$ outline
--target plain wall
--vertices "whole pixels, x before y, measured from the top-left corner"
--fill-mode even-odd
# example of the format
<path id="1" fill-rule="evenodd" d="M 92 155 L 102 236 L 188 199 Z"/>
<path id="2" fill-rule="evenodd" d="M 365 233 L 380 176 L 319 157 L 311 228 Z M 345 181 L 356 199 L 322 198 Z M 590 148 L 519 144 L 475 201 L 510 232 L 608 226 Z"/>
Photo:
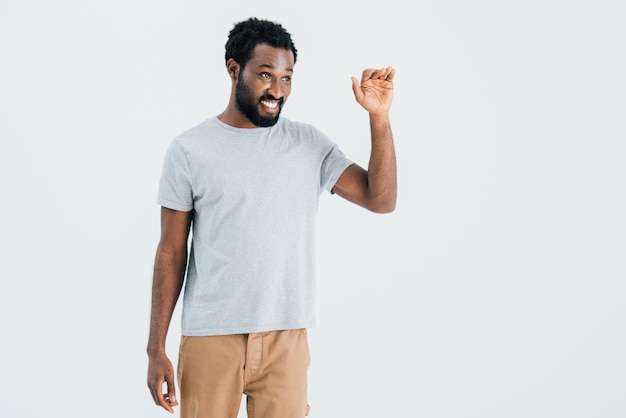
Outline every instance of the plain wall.
<path id="1" fill-rule="evenodd" d="M 397 72 L 391 117 L 398 157 L 399 197 L 396 212 L 377 216 L 327 193 L 320 200 L 318 247 L 318 327 L 311 330 L 310 417 L 546 418 L 626 417 L 626 331 L 624 326 L 626 283 L 626 81 L 626 6 L 621 1 L 511 1 L 333 2 L 81 1 L 0 1 L 0 181 L 3 198 L 0 210 L 0 295 L 2 416 L 153 417 L 168 415 L 153 405 L 146 384 L 148 327 L 152 265 L 159 234 L 159 209 L 155 201 L 163 154 L 172 137 L 225 108 L 231 86 L 222 61 L 225 39 L 234 22 L 253 16 L 279 21 L 291 32 L 300 53 L 285 116 L 315 124 L 361 165 L 367 166 L 369 139 L 367 114 L 354 101 L 349 79 L 368 67 L 394 66 Z M 177 308 L 168 342 L 169 357 L 176 360 L 179 326 Z"/>

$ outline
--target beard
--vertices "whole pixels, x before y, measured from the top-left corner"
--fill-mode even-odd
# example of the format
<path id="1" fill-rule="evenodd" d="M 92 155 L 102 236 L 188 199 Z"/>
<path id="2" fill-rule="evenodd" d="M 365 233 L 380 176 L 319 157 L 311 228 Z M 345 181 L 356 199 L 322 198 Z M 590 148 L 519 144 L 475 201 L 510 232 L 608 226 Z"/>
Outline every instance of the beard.
<path id="1" fill-rule="evenodd" d="M 243 82 L 242 77 L 239 77 L 236 87 L 235 93 L 236 105 L 239 111 L 253 124 L 258 127 L 270 127 L 275 125 L 278 121 L 283 103 L 283 99 L 279 99 L 279 111 L 275 116 L 265 117 L 259 113 L 259 105 L 262 100 L 277 100 L 273 96 L 267 95 L 255 99 L 247 84 Z"/>

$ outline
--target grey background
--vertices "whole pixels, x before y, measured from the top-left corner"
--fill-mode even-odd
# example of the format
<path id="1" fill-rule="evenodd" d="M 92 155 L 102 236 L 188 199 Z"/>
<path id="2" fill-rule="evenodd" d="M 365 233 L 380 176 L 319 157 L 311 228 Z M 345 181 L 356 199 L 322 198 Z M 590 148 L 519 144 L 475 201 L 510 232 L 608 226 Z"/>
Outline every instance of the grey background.
<path id="1" fill-rule="evenodd" d="M 172 136 L 225 109 L 230 83 L 223 65 L 223 46 L 232 23 L 252 15 L 280 21 L 292 34 L 300 53 L 285 116 L 313 123 L 332 137 L 351 158 L 366 166 L 369 149 L 367 114 L 354 102 L 349 79 L 367 67 L 394 66 L 397 70 L 395 99 L 391 115 L 399 163 L 399 202 L 393 215 L 374 215 L 327 194 L 320 201 L 318 327 L 309 333 L 313 359 L 310 374 L 311 417 L 626 417 L 625 253 L 626 249 L 625 80 L 626 5 L 618 1 L 525 1 L 317 2 L 87 1 L 0 1 L 0 179 L 3 196 L 0 215 L 2 338 L 0 364 L 5 417 L 71 416 L 114 417 L 168 416 L 152 404 L 145 382 L 151 269 L 159 232 L 159 208 L 154 202 L 163 153 Z M 175 361 L 179 330 L 177 309 L 167 345 Z"/>

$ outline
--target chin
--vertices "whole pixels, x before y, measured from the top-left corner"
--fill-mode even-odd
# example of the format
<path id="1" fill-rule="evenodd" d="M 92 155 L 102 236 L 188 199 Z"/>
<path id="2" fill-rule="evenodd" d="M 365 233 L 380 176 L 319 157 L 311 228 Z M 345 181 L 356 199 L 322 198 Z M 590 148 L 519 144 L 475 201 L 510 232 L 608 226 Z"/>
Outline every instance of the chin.
<path id="1" fill-rule="evenodd" d="M 252 121 L 254 125 L 260 127 L 270 127 L 275 125 L 278 121 L 280 117 L 280 115 L 275 116 L 277 117 L 268 118 L 264 117 L 258 117 L 256 121 Z"/>

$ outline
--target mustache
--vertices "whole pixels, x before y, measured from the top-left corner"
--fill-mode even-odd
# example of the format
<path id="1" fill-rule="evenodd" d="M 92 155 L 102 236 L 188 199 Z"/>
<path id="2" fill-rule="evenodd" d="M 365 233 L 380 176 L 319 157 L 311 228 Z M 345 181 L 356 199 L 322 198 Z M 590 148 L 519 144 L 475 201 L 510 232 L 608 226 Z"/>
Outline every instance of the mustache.
<path id="1" fill-rule="evenodd" d="M 264 100 L 273 101 L 278 101 L 280 106 L 281 105 L 282 105 L 284 101 L 284 98 L 275 98 L 274 96 L 270 95 L 265 95 L 261 97 L 260 96 L 259 102 Z"/>

